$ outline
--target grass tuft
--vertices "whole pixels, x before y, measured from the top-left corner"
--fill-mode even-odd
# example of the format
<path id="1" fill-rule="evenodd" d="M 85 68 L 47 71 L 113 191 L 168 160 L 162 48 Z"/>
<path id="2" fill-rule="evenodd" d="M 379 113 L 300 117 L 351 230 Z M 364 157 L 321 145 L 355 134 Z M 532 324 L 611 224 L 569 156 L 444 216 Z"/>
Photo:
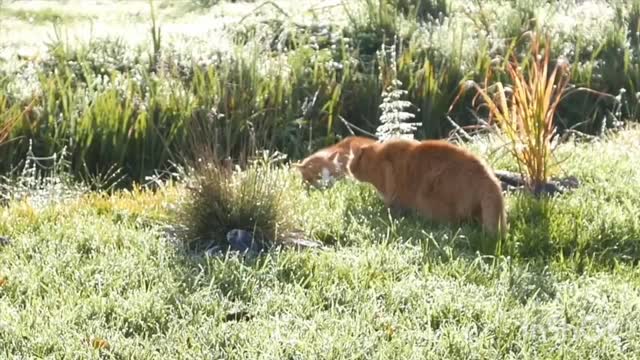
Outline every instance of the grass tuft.
<path id="1" fill-rule="evenodd" d="M 273 164 L 255 162 L 241 172 L 215 163 L 203 165 L 195 171 L 195 184 L 190 189 L 182 214 L 183 224 L 187 229 L 187 244 L 192 249 L 199 249 L 213 245 L 227 245 L 226 234 L 235 228 L 252 232 L 255 240 L 267 246 L 276 244 L 297 228 L 295 206 L 290 200 L 290 191 L 293 180 L 286 170 L 276 168 Z"/>

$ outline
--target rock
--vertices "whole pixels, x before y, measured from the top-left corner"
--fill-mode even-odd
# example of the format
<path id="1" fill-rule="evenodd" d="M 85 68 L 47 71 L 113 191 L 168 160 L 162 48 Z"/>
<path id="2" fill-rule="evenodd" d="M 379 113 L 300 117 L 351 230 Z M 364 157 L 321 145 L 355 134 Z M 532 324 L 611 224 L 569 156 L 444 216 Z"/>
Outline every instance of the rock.
<path id="1" fill-rule="evenodd" d="M 257 255 L 263 251 L 263 247 L 259 242 L 255 240 L 252 233 L 248 231 L 240 229 L 233 229 L 226 234 L 226 237 L 228 245 L 224 246 L 220 245 L 215 245 L 215 243 L 204 251 L 204 256 L 211 257 L 224 256 L 227 251 L 236 252 L 249 257 L 252 257 Z"/>
<path id="2" fill-rule="evenodd" d="M 537 187 L 533 190 L 533 194 L 538 197 L 543 195 L 552 196 L 564 193 L 571 189 L 574 189 L 580 186 L 579 180 L 574 176 L 569 176 L 564 178 L 552 178 L 549 182 Z M 497 178 L 500 180 L 503 191 L 520 191 L 524 190 L 526 183 L 520 174 L 507 171 L 496 170 L 494 172 Z"/>
<path id="3" fill-rule="evenodd" d="M 238 251 L 242 253 L 249 251 L 255 252 L 259 252 L 262 250 L 262 246 L 258 242 L 254 240 L 253 234 L 245 230 L 237 229 L 233 229 L 227 233 L 226 238 L 231 250 Z"/>
<path id="4" fill-rule="evenodd" d="M 319 242 L 311 240 L 305 238 L 303 233 L 299 232 L 292 232 L 282 241 L 283 247 L 292 248 L 296 250 L 315 249 L 324 249 L 323 244 Z"/>
<path id="5" fill-rule="evenodd" d="M 226 248 L 227 250 L 239 253 L 249 258 L 257 256 L 266 250 L 264 246 L 259 242 L 255 240 L 252 233 L 248 231 L 240 229 L 233 229 L 227 233 L 228 248 L 219 245 L 215 245 L 207 249 L 204 253 L 205 256 L 209 257 L 224 256 Z M 322 243 L 304 238 L 303 232 L 297 231 L 288 234 L 280 243 L 283 248 L 288 248 L 297 250 L 314 249 L 323 249 L 324 247 Z"/>
<path id="6" fill-rule="evenodd" d="M 564 192 L 557 184 L 550 182 L 539 186 L 535 187 L 533 191 L 533 194 L 538 197 L 542 195 L 548 195 L 553 196 Z"/>
<path id="7" fill-rule="evenodd" d="M 12 241 L 11 238 L 4 236 L 0 236 L 0 246 L 6 246 L 10 245 Z"/>
<path id="8" fill-rule="evenodd" d="M 506 187 L 520 187 L 526 185 L 522 178 L 520 174 L 508 171 L 496 170 L 494 172 L 496 176 L 501 182 L 503 185 L 503 189 Z"/>

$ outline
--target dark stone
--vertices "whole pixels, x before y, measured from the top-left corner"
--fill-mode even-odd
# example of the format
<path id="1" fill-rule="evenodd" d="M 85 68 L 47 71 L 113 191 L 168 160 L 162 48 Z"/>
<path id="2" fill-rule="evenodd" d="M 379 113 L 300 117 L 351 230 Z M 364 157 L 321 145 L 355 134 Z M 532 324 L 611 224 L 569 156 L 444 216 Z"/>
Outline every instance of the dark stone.
<path id="1" fill-rule="evenodd" d="M 578 188 L 580 184 L 579 180 L 574 175 L 562 178 L 553 178 L 548 182 L 538 186 L 532 190 L 533 195 L 537 197 L 544 196 L 553 196 L 564 193 L 572 189 Z M 526 183 L 520 174 L 513 172 L 497 170 L 494 172 L 496 176 L 501 182 L 502 190 L 511 192 L 516 191 L 523 191 L 526 187 Z"/>
<path id="2" fill-rule="evenodd" d="M 233 229 L 227 233 L 228 250 L 238 252 L 248 257 L 254 257 L 268 249 L 253 237 L 252 233 L 245 230 L 237 229 Z M 278 243 L 280 248 L 286 248 L 298 250 L 313 249 L 324 249 L 323 244 L 317 241 L 306 239 L 303 232 L 295 231 L 282 238 Z M 205 256 L 213 257 L 218 256 L 224 256 L 225 252 L 225 247 L 219 245 L 215 245 L 208 248 L 204 253 Z"/>
<path id="3" fill-rule="evenodd" d="M 560 188 L 557 184 L 552 182 L 549 182 L 544 184 L 536 186 L 533 191 L 534 196 L 548 195 L 553 196 L 564 192 L 564 190 Z"/>
<path id="4" fill-rule="evenodd" d="M 237 229 L 233 229 L 227 233 L 226 237 L 230 248 L 232 250 L 238 251 L 242 253 L 249 251 L 259 252 L 262 248 L 258 242 L 254 240 L 253 234 L 245 230 Z"/>
<path id="5" fill-rule="evenodd" d="M 11 238 L 4 236 L 0 236 L 0 246 L 6 246 L 10 245 L 12 241 Z"/>
<path id="6" fill-rule="evenodd" d="M 255 240 L 252 233 L 248 231 L 240 229 L 233 229 L 227 233 L 226 237 L 228 246 L 217 245 L 212 240 L 212 245 L 207 248 L 204 252 L 204 255 L 210 257 L 223 256 L 228 251 L 238 252 L 239 253 L 250 257 L 258 255 L 259 253 L 263 251 L 263 247 L 259 242 Z"/>
<path id="7" fill-rule="evenodd" d="M 323 244 L 319 242 L 311 240 L 305 238 L 304 234 L 301 232 L 292 232 L 282 240 L 282 246 L 288 248 L 292 248 L 296 250 L 315 249 L 323 249 Z"/>
<path id="8" fill-rule="evenodd" d="M 496 170 L 494 172 L 496 176 L 501 182 L 503 184 L 503 188 L 508 187 L 520 187 L 526 185 L 522 178 L 520 174 L 512 172 L 506 171 Z"/>

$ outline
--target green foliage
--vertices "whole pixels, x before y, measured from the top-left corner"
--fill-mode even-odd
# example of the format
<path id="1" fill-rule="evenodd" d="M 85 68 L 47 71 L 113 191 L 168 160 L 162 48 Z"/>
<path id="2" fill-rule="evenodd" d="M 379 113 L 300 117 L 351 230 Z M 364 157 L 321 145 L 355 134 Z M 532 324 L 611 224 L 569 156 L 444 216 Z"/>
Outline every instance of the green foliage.
<path id="1" fill-rule="evenodd" d="M 88 168 L 95 174 L 110 168 L 121 168 L 130 181 L 142 181 L 157 170 L 169 168 L 182 158 L 193 124 L 211 122 L 221 155 L 236 157 L 248 143 L 257 148 L 277 149 L 295 159 L 320 146 L 326 145 L 358 128 L 373 134 L 378 124 L 382 94 L 390 84 L 380 70 L 385 68 L 375 53 L 384 46 L 397 45 L 395 76 L 407 92 L 402 98 L 415 106 L 416 138 L 442 138 L 457 126 L 475 125 L 486 113 L 473 113 L 471 93 L 451 108 L 461 81 L 483 79 L 491 68 L 499 80 L 510 86 L 502 58 L 527 56 L 528 42 L 517 40 L 524 31 L 545 27 L 552 36 L 553 55 L 565 55 L 571 64 L 571 76 L 577 86 L 584 86 L 613 95 L 605 98 L 591 93 L 573 94 L 559 103 L 555 125 L 560 133 L 568 128 L 594 134 L 637 118 L 640 107 L 640 53 L 636 36 L 638 2 L 616 2 L 602 12 L 602 20 L 587 18 L 584 22 L 564 24 L 557 19 L 575 18 L 575 11 L 598 12 L 597 6 L 530 0 L 509 1 L 507 7 L 498 2 L 449 2 L 443 1 L 363 0 L 345 3 L 347 22 L 325 24 L 321 13 L 310 24 L 298 22 L 281 10 L 275 18 L 250 17 L 230 30 L 238 45 L 224 51 L 213 48 L 210 42 L 185 42 L 183 49 L 163 34 L 152 2 L 147 45 L 132 45 L 122 38 L 92 39 L 87 42 L 69 42 L 60 23 L 54 27 L 54 38 L 41 58 L 22 57 L 0 62 L 0 120 L 8 141 L 1 149 L 0 169 L 7 171 L 22 161 L 31 138 L 35 155 L 57 153 L 65 146 L 71 157 L 71 168 L 77 175 Z"/>
<path id="2" fill-rule="evenodd" d="M 0 243 L 0 356 L 4 357 L 105 358 L 204 358 L 214 356 L 236 359 L 267 357 L 278 358 L 352 357 L 457 359 L 462 358 L 634 358 L 640 355 L 638 302 L 640 217 L 640 182 L 638 130 L 609 135 L 595 144 L 566 142 L 557 151 L 576 154 L 565 163 L 566 170 L 584 180 L 580 190 L 540 201 L 524 195 L 507 195 L 511 227 L 502 257 L 479 256 L 472 247 L 481 232 L 469 225 L 458 229 L 429 223 L 416 218 L 391 219 L 370 187 L 345 181 L 326 191 L 304 192 L 299 183 L 283 192 L 294 198 L 290 210 L 302 218 L 302 230 L 334 240 L 333 248 L 322 251 L 276 251 L 252 260 L 229 254 L 221 257 L 195 256 L 174 243 L 166 225 L 175 225 L 174 210 L 189 193 L 181 185 L 149 190 L 122 191 L 110 196 L 89 193 L 37 209 L 24 201 L 13 201 L 0 209 L 0 234 L 12 239 L 8 244 Z M 479 138 L 468 145 L 486 157 L 495 150 L 490 138 Z M 499 157 L 500 166 L 515 168 L 513 158 Z M 274 177 L 288 178 L 287 169 L 271 168 Z"/>

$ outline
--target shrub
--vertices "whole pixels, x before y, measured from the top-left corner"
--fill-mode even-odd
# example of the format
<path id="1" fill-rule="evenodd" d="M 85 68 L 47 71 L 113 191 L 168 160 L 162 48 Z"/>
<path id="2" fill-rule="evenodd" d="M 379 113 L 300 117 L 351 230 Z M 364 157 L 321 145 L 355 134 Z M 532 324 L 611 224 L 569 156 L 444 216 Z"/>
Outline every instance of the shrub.
<path id="1" fill-rule="evenodd" d="M 216 162 L 202 163 L 195 171 L 195 184 L 190 188 L 190 192 L 182 211 L 182 219 L 187 231 L 187 244 L 190 249 L 199 250 L 211 245 L 226 245 L 226 234 L 233 229 L 240 229 L 252 232 L 256 241 L 268 246 L 276 243 L 295 230 L 296 223 L 295 206 L 287 197 L 296 192 L 289 192 L 291 183 L 286 171 L 275 166 L 273 159 L 266 158 L 266 161 L 254 162 L 244 170 L 234 169 Z"/>
<path id="2" fill-rule="evenodd" d="M 54 26 L 54 38 L 43 57 L 32 57 L 5 47 L 0 52 L 0 135 L 9 134 L 0 151 L 0 171 L 7 171 L 23 160 L 31 138 L 36 156 L 59 152 L 65 146 L 70 155 L 71 170 L 76 176 L 87 168 L 95 174 L 115 166 L 132 181 L 142 181 L 156 170 L 168 169 L 185 148 L 185 134 L 191 131 L 192 123 L 211 120 L 211 126 L 218 129 L 218 146 L 222 155 L 237 155 L 248 141 L 258 148 L 276 149 L 298 159 L 317 146 L 326 145 L 356 129 L 375 133 L 379 117 L 383 91 L 394 107 L 401 104 L 390 98 L 409 101 L 416 107 L 407 112 L 403 106 L 395 109 L 422 124 L 415 133 L 418 138 L 442 138 L 454 127 L 472 124 L 470 92 L 453 111 L 447 112 L 462 79 L 482 80 L 492 59 L 526 51 L 528 41 L 511 41 L 521 30 L 545 26 L 553 34 L 554 54 L 565 54 L 572 64 L 572 83 L 619 95 L 620 101 L 607 101 L 595 95 L 573 96 L 560 103 L 556 118 L 559 133 L 567 128 L 595 134 L 621 120 L 636 120 L 640 113 L 640 52 L 638 30 L 640 7 L 638 0 L 607 6 L 537 0 L 460 2 L 439 0 L 360 0 L 343 2 L 348 22 L 324 19 L 324 8 L 315 21 L 301 23 L 279 10 L 275 18 L 255 11 L 231 31 L 236 45 L 208 41 L 207 37 L 161 37 L 159 22 L 149 21 L 148 44 L 129 45 L 127 39 L 95 38 L 86 43 L 69 42 L 60 24 Z M 377 53 L 381 46 L 391 46 L 395 39 L 398 49 L 396 78 L 402 86 L 389 89 L 391 76 L 380 80 Z M 586 11 L 589 21 L 567 21 Z M 415 21 L 415 17 L 440 17 L 431 21 Z M 612 6 L 619 10 L 619 17 L 610 15 Z"/>

